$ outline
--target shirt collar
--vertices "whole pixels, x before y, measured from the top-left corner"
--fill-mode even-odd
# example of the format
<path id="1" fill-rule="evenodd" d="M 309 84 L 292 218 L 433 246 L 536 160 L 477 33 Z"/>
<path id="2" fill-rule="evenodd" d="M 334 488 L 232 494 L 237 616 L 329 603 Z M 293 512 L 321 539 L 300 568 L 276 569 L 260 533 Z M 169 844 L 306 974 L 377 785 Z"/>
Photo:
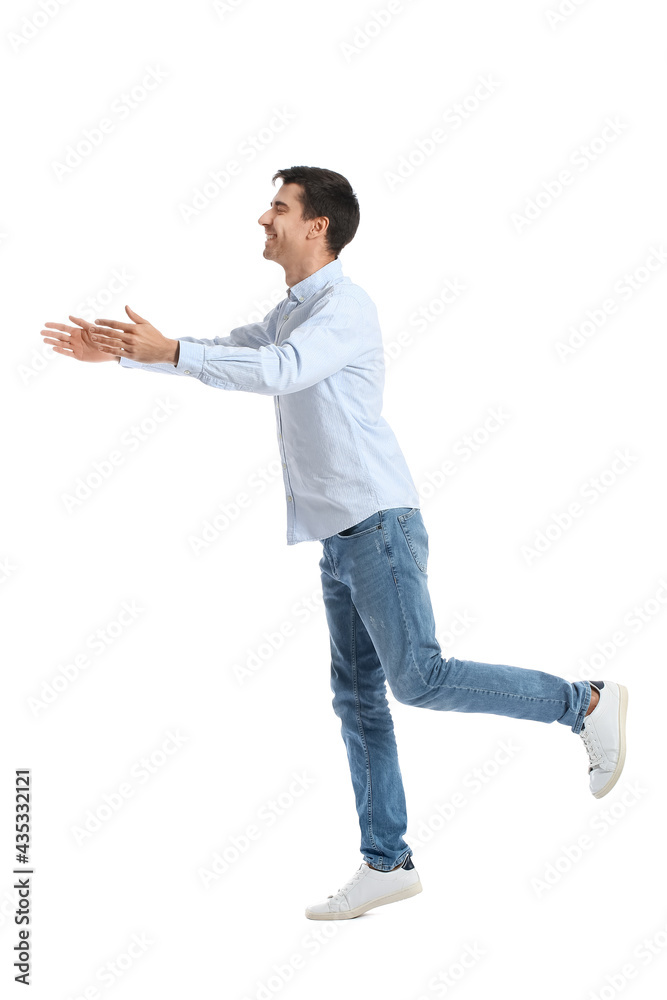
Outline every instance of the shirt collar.
<path id="1" fill-rule="evenodd" d="M 288 289 L 288 296 L 293 300 L 297 302 L 302 302 L 316 292 L 332 281 L 334 281 L 342 275 L 342 265 L 339 257 L 337 257 L 304 279 Z"/>

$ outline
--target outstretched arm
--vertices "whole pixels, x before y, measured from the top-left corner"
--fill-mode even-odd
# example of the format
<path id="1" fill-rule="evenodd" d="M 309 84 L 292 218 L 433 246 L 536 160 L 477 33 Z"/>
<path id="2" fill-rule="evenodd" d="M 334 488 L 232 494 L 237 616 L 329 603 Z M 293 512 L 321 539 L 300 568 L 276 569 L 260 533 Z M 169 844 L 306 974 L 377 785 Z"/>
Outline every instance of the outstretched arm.
<path id="1" fill-rule="evenodd" d="M 126 306 L 126 311 L 134 323 L 125 323 L 99 318 L 94 333 L 94 341 L 99 351 L 105 352 L 124 367 L 134 367 L 180 375 L 185 373 L 176 367 L 179 360 L 179 347 L 181 342 L 195 343 L 207 346 L 241 346 L 255 349 L 272 341 L 275 335 L 274 317 L 278 307 L 270 311 L 261 322 L 234 328 L 229 336 L 204 339 L 185 337 L 174 340 L 166 338 L 144 318 Z"/>
<path id="2" fill-rule="evenodd" d="M 377 345 L 375 339 L 368 340 L 368 328 L 364 322 L 365 307 L 353 296 L 344 292 L 331 294 L 322 300 L 318 310 L 292 331 L 289 337 L 280 344 L 268 343 L 258 347 L 244 347 L 222 343 L 207 344 L 190 338 L 181 338 L 177 362 L 173 365 L 149 365 L 153 370 L 168 369 L 173 373 L 194 377 L 206 384 L 223 389 L 253 392 L 269 395 L 280 395 L 298 391 L 325 379 Z M 132 333 L 122 333 L 123 349 L 132 352 Z"/>

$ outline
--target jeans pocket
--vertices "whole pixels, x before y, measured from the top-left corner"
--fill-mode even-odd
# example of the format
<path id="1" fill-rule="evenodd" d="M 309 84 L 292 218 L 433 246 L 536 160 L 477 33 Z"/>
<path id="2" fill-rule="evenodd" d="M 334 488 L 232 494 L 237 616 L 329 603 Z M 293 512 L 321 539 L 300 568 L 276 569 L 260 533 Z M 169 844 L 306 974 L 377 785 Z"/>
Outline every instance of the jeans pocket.
<path id="1" fill-rule="evenodd" d="M 362 535 L 381 528 L 380 514 L 376 512 L 358 523 L 339 532 L 336 537 L 342 538 L 355 537 Z"/>
<path id="2" fill-rule="evenodd" d="M 419 508 L 413 508 L 407 512 L 397 517 L 408 546 L 418 568 L 422 573 L 427 574 L 428 552 L 428 535 Z"/>

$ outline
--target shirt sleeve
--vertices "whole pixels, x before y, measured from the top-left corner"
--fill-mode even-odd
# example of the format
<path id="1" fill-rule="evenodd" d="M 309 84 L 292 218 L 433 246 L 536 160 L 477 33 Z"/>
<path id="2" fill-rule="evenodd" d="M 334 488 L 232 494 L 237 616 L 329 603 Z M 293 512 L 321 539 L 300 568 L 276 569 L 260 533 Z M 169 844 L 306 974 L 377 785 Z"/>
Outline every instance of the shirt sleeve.
<path id="1" fill-rule="evenodd" d="M 350 295 L 332 294 L 324 299 L 318 309 L 294 329 L 288 338 L 280 344 L 270 343 L 255 348 L 220 345 L 209 345 L 182 339 L 176 371 L 195 378 L 212 387 L 271 395 L 282 395 L 302 390 L 334 374 L 366 351 L 371 346 L 364 338 L 363 309 L 360 303 Z"/>
<path id="2" fill-rule="evenodd" d="M 179 357 L 185 343 L 193 343 L 209 346 L 223 346 L 244 347 L 255 350 L 265 344 L 272 342 L 275 336 L 275 319 L 281 302 L 269 312 L 262 321 L 234 328 L 228 336 L 209 339 L 198 339 L 190 337 L 184 337 L 178 338 L 181 345 L 179 349 Z M 184 376 L 184 371 L 169 363 L 140 363 L 120 355 L 120 366 L 127 367 L 142 368 L 153 371 Z"/>

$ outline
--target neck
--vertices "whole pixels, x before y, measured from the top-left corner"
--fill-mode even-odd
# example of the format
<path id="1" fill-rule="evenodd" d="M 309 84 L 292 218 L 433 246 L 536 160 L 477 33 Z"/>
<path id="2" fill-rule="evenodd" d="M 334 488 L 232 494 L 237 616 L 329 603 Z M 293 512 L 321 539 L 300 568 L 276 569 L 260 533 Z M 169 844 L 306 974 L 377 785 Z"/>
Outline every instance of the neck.
<path id="1" fill-rule="evenodd" d="M 335 259 L 335 256 L 331 256 L 325 259 L 312 259 L 306 260 L 296 263 L 283 265 L 285 272 L 285 279 L 287 287 L 291 288 Z"/>

